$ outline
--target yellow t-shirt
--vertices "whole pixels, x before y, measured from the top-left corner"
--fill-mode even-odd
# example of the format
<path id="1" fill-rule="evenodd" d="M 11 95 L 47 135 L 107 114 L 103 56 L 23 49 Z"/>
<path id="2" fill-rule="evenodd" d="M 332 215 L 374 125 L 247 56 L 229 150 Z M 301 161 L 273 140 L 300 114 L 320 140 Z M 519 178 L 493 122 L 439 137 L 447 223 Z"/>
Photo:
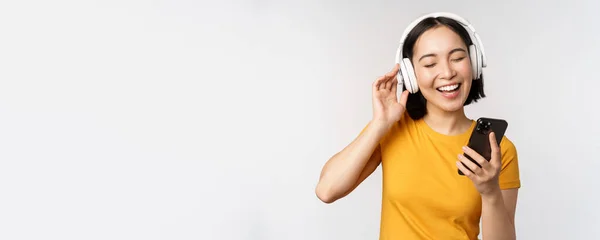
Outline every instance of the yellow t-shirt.
<path id="1" fill-rule="evenodd" d="M 476 124 L 474 120 L 470 129 L 462 134 L 452 136 L 444 135 L 433 130 L 421 119 L 414 121 L 406 113 L 400 122 L 394 125 L 387 134 L 380 142 L 382 157 L 382 166 L 383 184 L 380 231 L 380 240 L 402 240 L 476 239 L 479 234 L 479 224 L 481 213 L 481 200 L 480 195 L 469 178 L 458 174 L 456 165 L 457 155 L 463 153 L 461 147 L 467 145 L 471 132 Z M 517 153 L 515 147 L 509 139 L 504 137 L 500 144 L 502 156 L 502 167 L 499 179 L 500 189 L 520 188 L 520 183 Z"/>

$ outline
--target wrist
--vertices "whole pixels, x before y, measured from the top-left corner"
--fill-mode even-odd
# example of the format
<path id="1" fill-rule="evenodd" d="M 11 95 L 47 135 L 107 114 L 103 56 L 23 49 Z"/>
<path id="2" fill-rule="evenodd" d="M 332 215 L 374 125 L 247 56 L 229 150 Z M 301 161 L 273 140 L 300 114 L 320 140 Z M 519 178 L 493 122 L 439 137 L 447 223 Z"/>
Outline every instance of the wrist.
<path id="1" fill-rule="evenodd" d="M 485 193 L 482 193 L 481 196 L 483 202 L 494 203 L 502 202 L 503 200 L 501 189 L 500 189 L 499 186 L 495 187 L 491 190 Z"/>
<path id="2" fill-rule="evenodd" d="M 391 128 L 392 124 L 382 120 L 372 120 L 369 125 L 369 128 L 374 131 L 378 133 L 378 135 L 380 135 L 384 134 Z"/>

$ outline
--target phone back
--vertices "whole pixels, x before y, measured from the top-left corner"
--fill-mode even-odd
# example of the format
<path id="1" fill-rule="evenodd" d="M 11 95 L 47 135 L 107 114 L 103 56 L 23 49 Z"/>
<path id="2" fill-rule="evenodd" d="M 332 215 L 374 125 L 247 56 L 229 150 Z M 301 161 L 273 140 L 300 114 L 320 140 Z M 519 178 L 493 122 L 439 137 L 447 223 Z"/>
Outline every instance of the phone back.
<path id="1" fill-rule="evenodd" d="M 502 119 L 498 119 L 488 118 L 483 117 L 478 119 L 469 140 L 468 146 L 484 157 L 486 160 L 491 161 L 491 147 L 489 139 L 489 134 L 493 131 L 495 134 L 496 141 L 499 145 L 507 129 L 508 125 L 507 121 Z M 465 154 L 465 156 L 473 162 L 478 166 L 481 167 L 478 163 L 469 156 Z M 459 171 L 459 175 L 464 175 L 460 170 Z"/>

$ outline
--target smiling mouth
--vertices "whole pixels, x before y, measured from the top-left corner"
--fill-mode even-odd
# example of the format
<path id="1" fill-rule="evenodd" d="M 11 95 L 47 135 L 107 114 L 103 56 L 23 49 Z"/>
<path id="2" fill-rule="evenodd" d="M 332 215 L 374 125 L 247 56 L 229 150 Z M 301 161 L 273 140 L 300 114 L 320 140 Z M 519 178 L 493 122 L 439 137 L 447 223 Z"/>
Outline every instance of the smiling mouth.
<path id="1" fill-rule="evenodd" d="M 460 88 L 461 84 L 462 83 L 456 83 L 458 84 L 449 85 L 437 88 L 435 89 L 438 90 L 439 92 L 446 93 L 450 93 L 456 91 Z"/>

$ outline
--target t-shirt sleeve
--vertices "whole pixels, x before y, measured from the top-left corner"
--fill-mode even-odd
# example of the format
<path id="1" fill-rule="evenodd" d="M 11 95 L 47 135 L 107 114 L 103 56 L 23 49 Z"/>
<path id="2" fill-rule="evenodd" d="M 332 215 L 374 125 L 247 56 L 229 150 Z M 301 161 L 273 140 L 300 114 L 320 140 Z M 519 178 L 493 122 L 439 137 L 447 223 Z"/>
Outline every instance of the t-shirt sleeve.
<path id="1" fill-rule="evenodd" d="M 518 154 L 515 145 L 505 136 L 500 144 L 501 151 L 502 157 L 502 165 L 499 177 L 499 184 L 501 189 L 521 188 L 520 174 L 519 171 Z"/>

